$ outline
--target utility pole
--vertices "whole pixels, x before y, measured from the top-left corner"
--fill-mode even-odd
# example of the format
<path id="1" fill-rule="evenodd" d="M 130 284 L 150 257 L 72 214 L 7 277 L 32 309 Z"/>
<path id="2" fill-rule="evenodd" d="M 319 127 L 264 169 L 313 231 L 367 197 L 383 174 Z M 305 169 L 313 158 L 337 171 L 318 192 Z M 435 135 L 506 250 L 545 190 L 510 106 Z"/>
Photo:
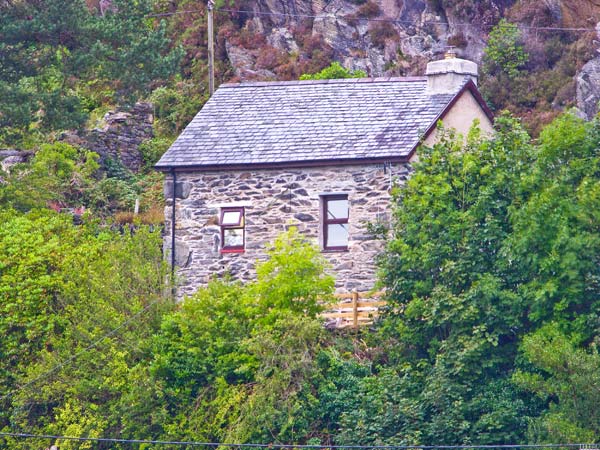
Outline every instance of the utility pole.
<path id="1" fill-rule="evenodd" d="M 208 60 L 209 82 L 209 94 L 211 98 L 214 92 L 214 57 L 213 16 L 214 0 L 208 0 L 207 9 L 208 13 L 207 20 L 208 44 Z"/>

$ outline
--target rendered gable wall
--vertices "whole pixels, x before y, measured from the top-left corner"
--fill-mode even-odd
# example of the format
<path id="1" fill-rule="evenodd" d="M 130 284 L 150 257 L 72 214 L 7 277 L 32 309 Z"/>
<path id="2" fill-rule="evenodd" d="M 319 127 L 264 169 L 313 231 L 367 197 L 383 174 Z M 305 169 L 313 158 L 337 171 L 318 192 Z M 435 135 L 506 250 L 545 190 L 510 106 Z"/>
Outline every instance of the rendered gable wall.
<path id="1" fill-rule="evenodd" d="M 478 120 L 480 129 L 483 135 L 490 135 L 494 132 L 492 123 L 479 104 L 471 92 L 467 90 L 461 95 L 447 112 L 441 120 L 446 129 L 454 129 L 458 133 L 466 137 L 474 121 Z M 437 138 L 437 130 L 433 130 L 424 141 L 424 144 L 430 146 L 436 142 Z"/>

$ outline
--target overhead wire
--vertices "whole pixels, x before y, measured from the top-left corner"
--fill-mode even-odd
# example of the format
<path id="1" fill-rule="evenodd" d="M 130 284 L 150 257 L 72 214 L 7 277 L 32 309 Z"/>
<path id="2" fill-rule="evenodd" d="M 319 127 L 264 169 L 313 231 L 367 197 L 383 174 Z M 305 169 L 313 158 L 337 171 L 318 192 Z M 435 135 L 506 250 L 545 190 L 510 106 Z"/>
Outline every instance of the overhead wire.
<path id="1" fill-rule="evenodd" d="M 596 448 L 593 444 L 587 443 L 551 444 L 520 444 L 478 445 L 474 444 L 466 445 L 390 445 L 369 446 L 349 445 L 312 445 L 278 444 L 234 443 L 203 442 L 195 441 L 175 441 L 132 439 L 97 437 L 83 437 L 43 434 L 8 432 L 0 432 L 0 437 L 9 437 L 29 439 L 41 439 L 64 440 L 86 442 L 94 442 L 136 444 L 159 445 L 200 446 L 212 448 L 224 447 L 229 448 L 280 449 L 308 449 L 357 450 L 434 450 L 438 449 L 447 450 L 510 449 L 523 449 L 567 448 L 586 449 Z"/>
<path id="2" fill-rule="evenodd" d="M 287 17 L 292 18 L 306 18 L 310 19 L 323 18 L 328 18 L 345 19 L 332 12 L 319 14 L 289 13 L 283 13 L 268 11 L 259 11 L 243 9 L 224 8 L 214 9 L 214 12 L 226 13 L 249 14 L 257 16 Z M 596 28 L 579 27 L 538 26 L 507 23 L 508 24 L 486 25 L 479 25 L 482 27 L 486 27 L 490 28 L 495 26 L 504 27 L 517 27 L 521 29 L 536 31 L 557 31 L 580 32 L 597 32 Z M 356 17 L 355 20 L 366 22 L 384 22 L 408 25 L 418 25 L 415 21 L 406 20 L 383 17 Z M 193 13 L 205 13 L 204 9 L 198 9 L 194 10 L 185 10 L 152 14 L 146 17 L 167 17 L 175 15 Z M 421 25 L 427 25 L 454 26 L 458 27 L 465 26 L 473 26 L 473 23 L 459 22 L 455 22 L 451 24 L 443 21 L 423 21 Z"/>

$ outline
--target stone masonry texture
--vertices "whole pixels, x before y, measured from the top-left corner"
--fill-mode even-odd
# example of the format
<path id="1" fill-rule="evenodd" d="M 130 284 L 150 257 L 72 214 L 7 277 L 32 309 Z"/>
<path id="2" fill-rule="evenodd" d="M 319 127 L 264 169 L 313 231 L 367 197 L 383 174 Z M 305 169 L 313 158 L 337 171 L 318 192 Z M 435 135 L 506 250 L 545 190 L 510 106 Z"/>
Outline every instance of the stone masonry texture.
<path id="1" fill-rule="evenodd" d="M 90 131 L 80 132 L 69 132 L 62 135 L 62 140 L 71 144 L 81 146 L 99 154 L 104 165 L 108 158 L 137 173 L 142 164 L 142 156 L 138 148 L 142 142 L 153 137 L 153 106 L 149 103 L 137 103 L 132 107 L 126 110 L 109 111 L 103 118 L 104 126 Z"/>
<path id="2" fill-rule="evenodd" d="M 323 252 L 323 256 L 328 260 L 331 272 L 336 278 L 336 289 L 341 292 L 366 291 L 373 288 L 376 280 L 376 257 L 385 244 L 368 233 L 367 223 L 390 222 L 390 189 L 393 184 L 403 184 L 410 172 L 409 164 L 395 164 L 385 168 L 381 165 L 332 166 L 300 169 L 197 172 L 180 172 L 176 178 L 176 230 L 175 253 L 179 283 L 178 296 L 182 297 L 193 293 L 213 277 L 222 277 L 228 274 L 238 280 L 252 280 L 255 274 L 254 269 L 256 262 L 265 258 L 265 251 L 273 240 L 289 226 L 294 226 L 311 241 L 322 247 L 322 195 L 347 193 L 349 202 L 349 242 L 347 251 Z M 220 209 L 227 206 L 244 206 L 246 239 L 244 253 L 221 253 L 219 217 Z M 167 202 L 165 213 L 165 253 L 170 261 L 172 198 L 173 181 L 168 175 L 164 185 Z"/>

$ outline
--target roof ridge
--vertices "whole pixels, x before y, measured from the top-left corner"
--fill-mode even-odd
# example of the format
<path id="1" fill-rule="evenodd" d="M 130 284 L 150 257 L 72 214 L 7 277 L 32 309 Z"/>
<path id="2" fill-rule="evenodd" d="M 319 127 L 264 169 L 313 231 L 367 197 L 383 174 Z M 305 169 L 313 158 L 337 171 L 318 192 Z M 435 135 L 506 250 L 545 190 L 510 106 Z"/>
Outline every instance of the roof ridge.
<path id="1" fill-rule="evenodd" d="M 426 81 L 426 77 L 422 76 L 420 77 L 383 77 L 361 78 L 332 79 L 316 80 L 303 80 L 281 81 L 257 81 L 233 83 L 225 83 L 220 85 L 219 88 L 234 88 L 257 87 L 291 86 L 331 84 L 353 84 L 376 83 L 386 83 L 390 82 L 394 83 L 401 82 L 421 82 Z"/>

